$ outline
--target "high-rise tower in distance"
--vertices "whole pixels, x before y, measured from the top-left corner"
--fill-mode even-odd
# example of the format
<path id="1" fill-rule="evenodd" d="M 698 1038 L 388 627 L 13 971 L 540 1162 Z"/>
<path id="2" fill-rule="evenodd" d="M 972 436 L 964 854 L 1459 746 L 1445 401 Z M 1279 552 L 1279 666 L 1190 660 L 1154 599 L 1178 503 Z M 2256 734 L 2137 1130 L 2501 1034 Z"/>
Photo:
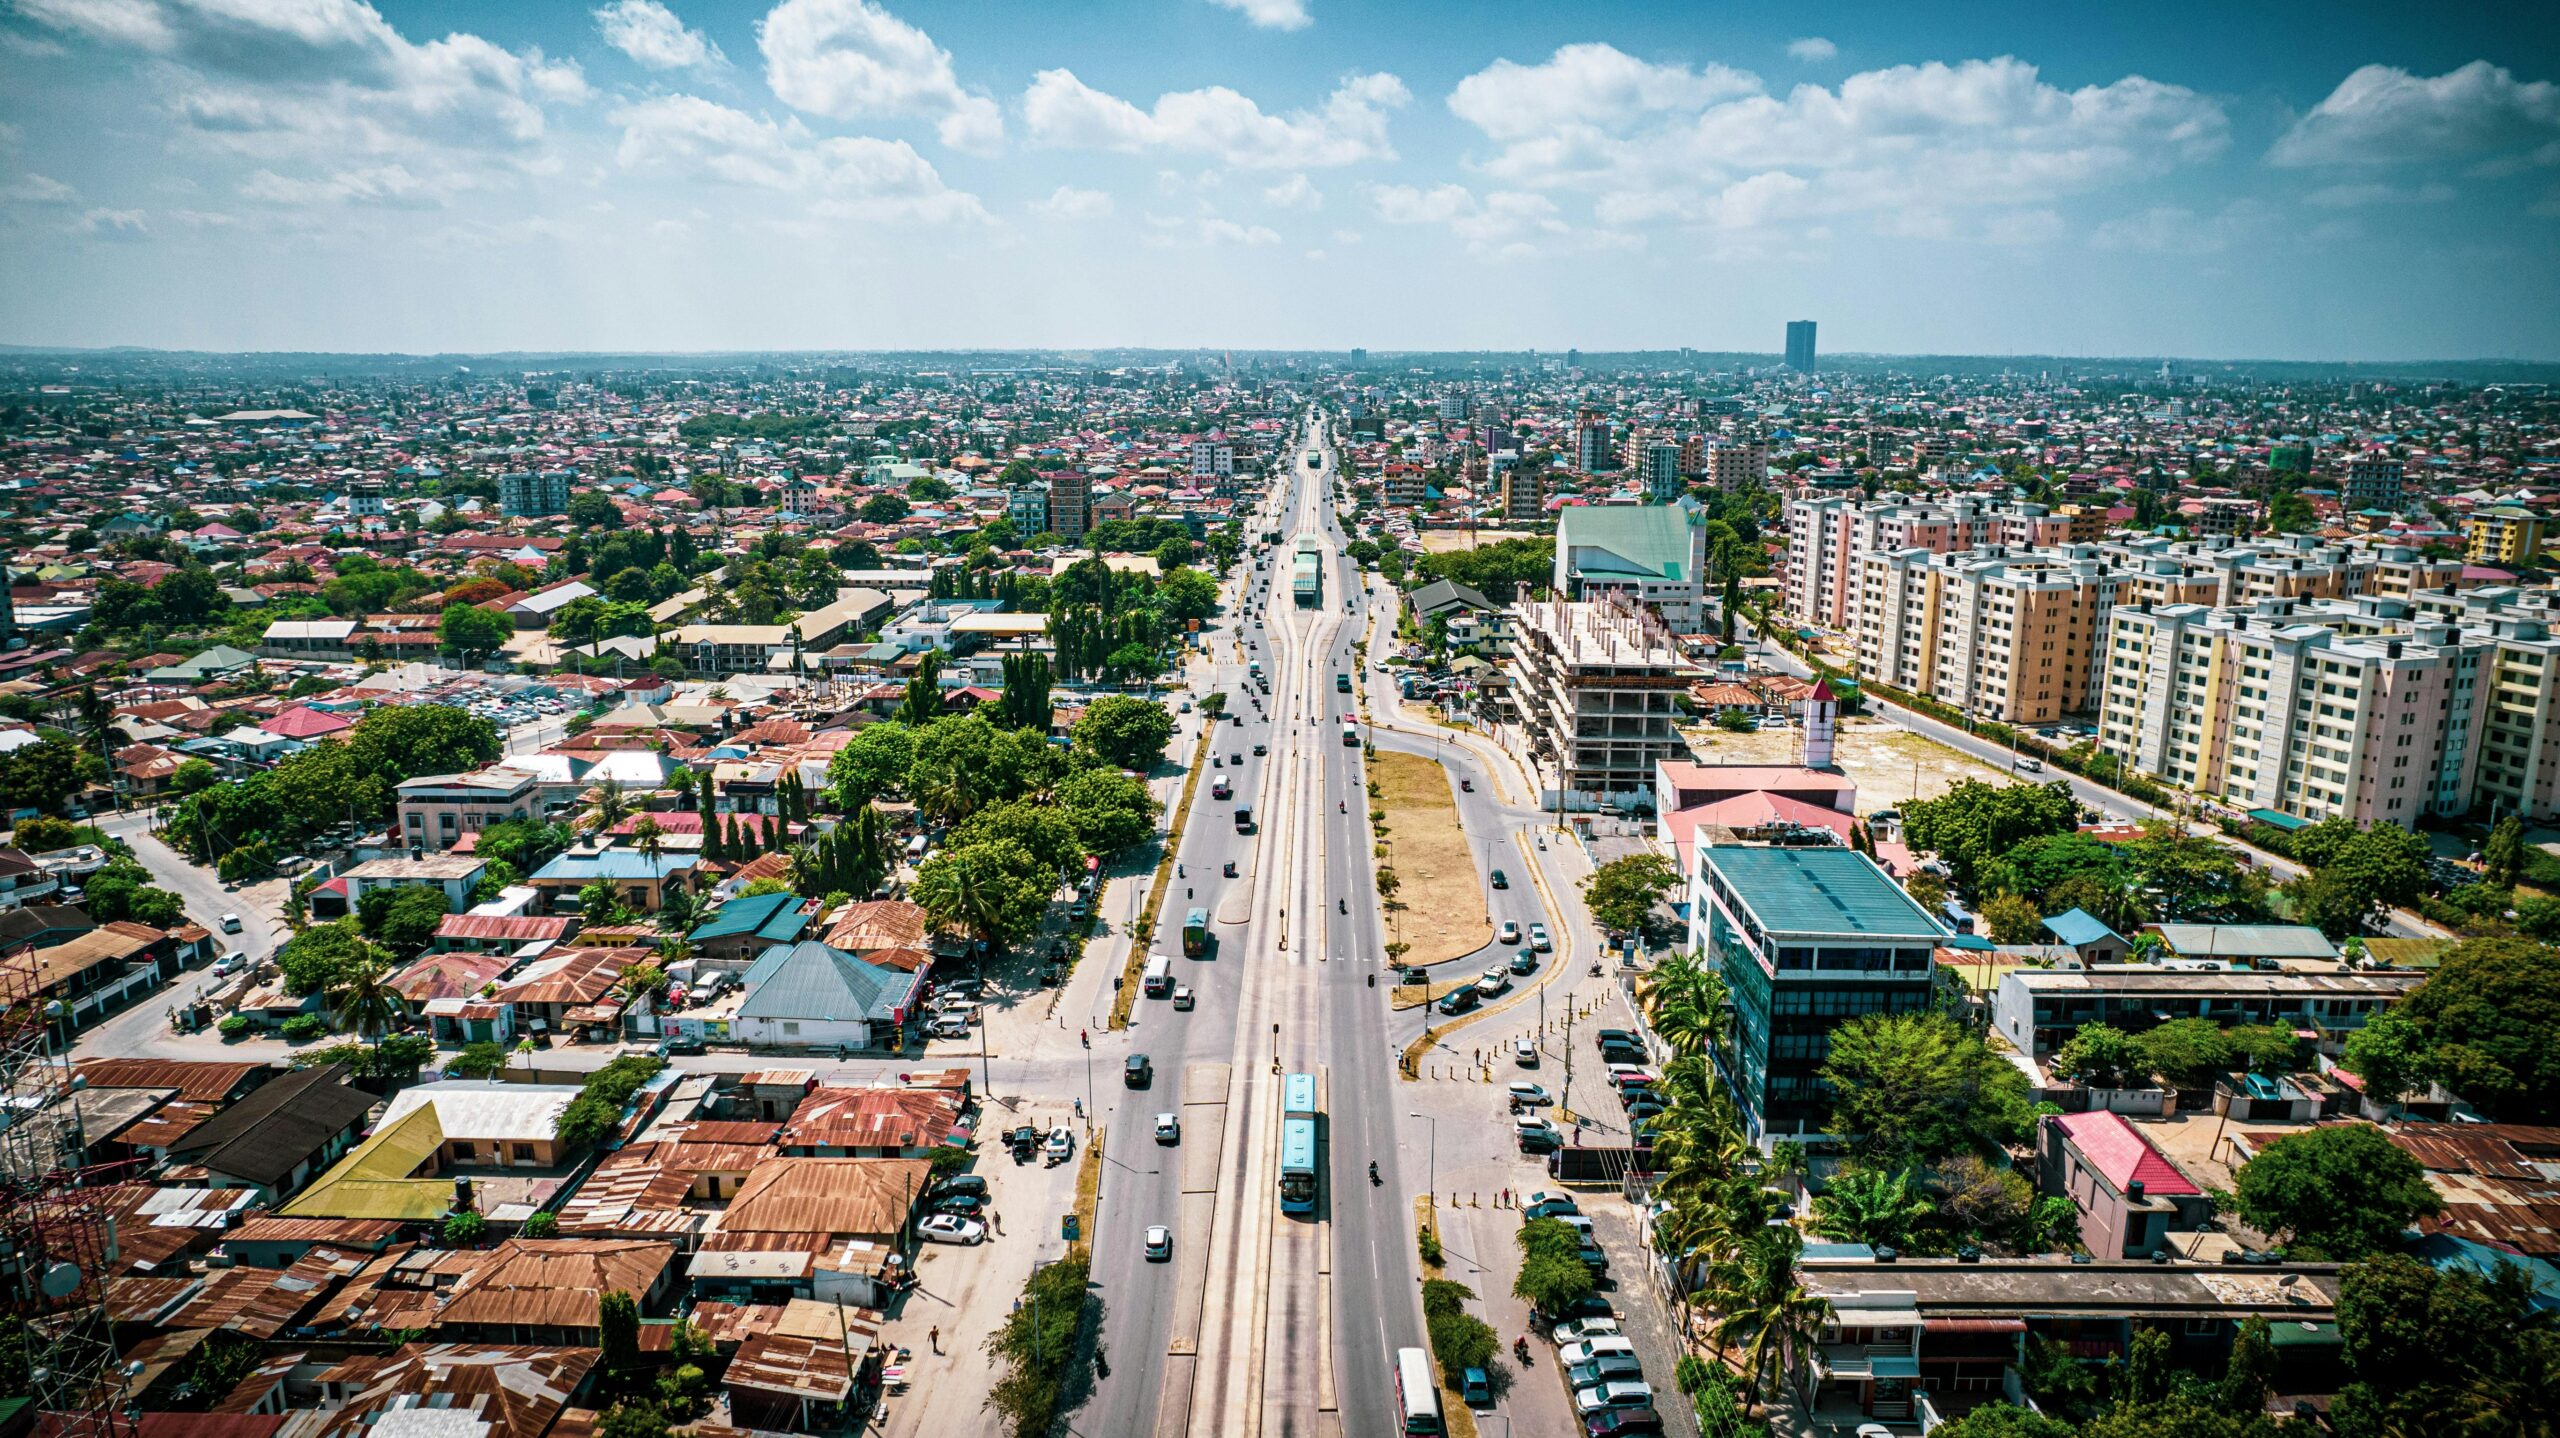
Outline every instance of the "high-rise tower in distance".
<path id="1" fill-rule="evenodd" d="M 1790 321 L 1786 328 L 1785 363 L 1789 368 L 1808 373 L 1816 370 L 1816 322 L 1809 320 Z"/>

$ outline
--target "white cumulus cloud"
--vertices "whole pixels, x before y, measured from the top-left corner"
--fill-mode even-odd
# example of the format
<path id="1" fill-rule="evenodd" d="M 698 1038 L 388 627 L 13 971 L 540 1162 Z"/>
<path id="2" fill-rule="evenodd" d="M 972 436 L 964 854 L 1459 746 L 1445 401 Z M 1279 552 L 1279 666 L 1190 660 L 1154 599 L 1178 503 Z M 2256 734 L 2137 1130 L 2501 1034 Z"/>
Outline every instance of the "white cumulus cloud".
<path id="1" fill-rule="evenodd" d="M 593 12 L 604 42 L 649 69 L 668 70 L 725 64 L 721 50 L 699 31 L 687 28 L 669 7 L 656 0 L 618 0 Z"/>
<path id="2" fill-rule="evenodd" d="M 1211 4 L 1240 13 L 1255 27 L 1291 31 L 1307 27 L 1312 19 L 1303 0 L 1210 0 Z"/>
<path id="3" fill-rule="evenodd" d="M 1808 62 L 1820 62 L 1836 58 L 1837 48 L 1835 43 L 1824 37 L 1803 37 L 1790 42 L 1786 48 L 1786 53 L 1798 60 Z"/>
<path id="4" fill-rule="evenodd" d="M 12 182 L 0 185 L 0 203 L 42 205 L 68 204 L 76 200 L 77 192 L 73 187 L 46 175 L 29 173 Z"/>
<path id="5" fill-rule="evenodd" d="M 1265 202 L 1281 208 L 1299 210 L 1316 210 L 1322 207 L 1324 200 L 1323 194 L 1304 173 L 1294 173 L 1282 182 L 1265 188 L 1261 193 Z"/>
<path id="6" fill-rule="evenodd" d="M 759 46 L 765 60 L 767 81 L 774 94 L 795 109 L 836 119 L 919 117 L 934 120 L 942 144 L 967 153 L 990 154 L 1001 148 L 1004 131 L 1001 113 L 993 100 L 959 84 L 950 55 L 921 30 L 867 0 L 783 0 L 758 24 Z"/>
<path id="7" fill-rule="evenodd" d="M 905 142 L 865 137 L 816 138 L 796 121 L 779 123 L 693 95 L 674 95 L 633 102 L 614 110 L 609 118 L 623 130 L 615 160 L 624 170 L 669 172 L 692 178 L 814 197 L 833 212 L 893 215 L 934 222 L 985 222 L 990 218 L 976 196 L 949 189 L 932 165 Z"/>
<path id="8" fill-rule="evenodd" d="M 1062 185 L 1046 198 L 1032 203 L 1029 207 L 1034 213 L 1053 220 L 1081 220 L 1109 217 L 1114 211 L 1114 201 L 1107 192 Z"/>
<path id="9" fill-rule="evenodd" d="M 2275 143 L 2267 159 L 2287 167 L 2472 160 L 2503 167 L 2560 164 L 2560 87 L 2549 81 L 2519 81 L 2510 71 L 2481 59 L 2442 75 L 2425 78 L 2395 67 L 2372 64 L 2357 69 L 2314 109 L 2299 118 Z"/>
<path id="10" fill-rule="evenodd" d="M 1539 192 L 1578 190 L 1594 195 L 1594 214 L 1606 225 L 1674 222 L 1730 230 L 1844 214 L 2016 207 L 2150 177 L 2219 152 L 2227 144 L 2228 122 L 2218 103 L 2189 89 L 2136 76 L 2067 91 L 2043 82 L 2034 66 L 2014 58 L 1898 66 L 1851 75 L 1835 88 L 1807 84 L 1773 96 L 1749 73 L 1713 64 L 1702 67 L 1645 62 L 1604 45 L 1571 45 L 1537 66 L 1498 61 L 1457 84 L 1449 106 L 1497 146 L 1474 167 L 1510 188 Z"/>
<path id="11" fill-rule="evenodd" d="M 1390 74 L 1356 75 L 1345 80 L 1319 107 L 1280 114 L 1266 113 L 1254 100 L 1225 87 L 1166 93 L 1149 110 L 1084 84 L 1070 70 L 1055 69 L 1039 72 L 1023 97 L 1023 117 L 1032 141 L 1043 146 L 1140 152 L 1165 151 L 1207 155 L 1239 168 L 1292 169 L 1324 168 L 1395 158 L 1387 134 L 1388 113 L 1411 99 L 1403 83 Z"/>

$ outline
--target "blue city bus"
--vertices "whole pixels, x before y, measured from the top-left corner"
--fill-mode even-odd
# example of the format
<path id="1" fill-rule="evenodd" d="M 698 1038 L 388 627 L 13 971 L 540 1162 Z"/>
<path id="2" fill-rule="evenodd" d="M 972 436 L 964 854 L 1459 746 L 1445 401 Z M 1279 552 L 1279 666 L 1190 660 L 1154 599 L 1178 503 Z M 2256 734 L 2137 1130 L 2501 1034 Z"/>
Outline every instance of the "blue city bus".
<path id="1" fill-rule="evenodd" d="M 1209 942 L 1208 919 L 1204 908 L 1195 907 L 1188 910 L 1182 933 L 1183 950 L 1186 956 L 1197 958 L 1206 954 Z"/>
<path id="2" fill-rule="evenodd" d="M 1315 1077 L 1308 1073 L 1292 1073 L 1284 1076 L 1281 1172 L 1278 1186 L 1283 1213 L 1312 1213 L 1316 1210 L 1318 1190 L 1318 1115 Z"/>

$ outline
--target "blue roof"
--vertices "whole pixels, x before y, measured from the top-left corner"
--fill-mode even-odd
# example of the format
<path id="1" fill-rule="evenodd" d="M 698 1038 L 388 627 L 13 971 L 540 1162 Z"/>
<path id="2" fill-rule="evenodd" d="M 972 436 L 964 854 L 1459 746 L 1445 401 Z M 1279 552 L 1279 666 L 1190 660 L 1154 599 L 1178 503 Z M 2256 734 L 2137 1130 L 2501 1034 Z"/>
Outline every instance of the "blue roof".
<path id="1" fill-rule="evenodd" d="M 654 861 L 634 850 L 614 849 L 592 853 L 567 853 L 554 858 L 532 876 L 534 880 L 588 882 L 599 879 L 619 881 L 654 881 L 687 871 L 700 861 L 698 853 L 661 852 Z"/>
<path id="2" fill-rule="evenodd" d="M 2077 947 L 2111 938 L 2123 941 L 2107 924 L 2076 907 L 2062 914 L 2045 919 L 2043 925 L 2059 942 Z"/>
<path id="3" fill-rule="evenodd" d="M 1742 905 L 1772 934 L 1841 935 L 1943 939 L 1947 932 L 1864 854 L 1843 847 L 1791 848 L 1710 845 L 1700 850 L 1703 860 L 1713 866 Z"/>
<path id="4" fill-rule="evenodd" d="M 724 904 L 711 918 L 692 931 L 689 938 L 695 941 L 744 935 L 775 943 L 788 943 L 797 938 L 810 920 L 798 895 L 783 891 L 736 899 Z"/>
<path id="5" fill-rule="evenodd" d="M 814 940 L 769 949 L 751 966 L 744 978 L 745 997 L 738 1011 L 741 1018 L 897 1022 L 913 1005 L 922 975 L 873 964 Z"/>
<path id="6" fill-rule="evenodd" d="M 2560 1270 L 2547 1261 L 2493 1247 L 2449 1233 L 2440 1233 L 2424 1236 L 2409 1246 L 2409 1254 L 2443 1273 L 2467 1272 L 2484 1279 L 2494 1279 L 2501 1270 L 2512 1267 L 2522 1270 L 2533 1291 L 2531 1306 L 2542 1311 L 2560 1310 Z"/>

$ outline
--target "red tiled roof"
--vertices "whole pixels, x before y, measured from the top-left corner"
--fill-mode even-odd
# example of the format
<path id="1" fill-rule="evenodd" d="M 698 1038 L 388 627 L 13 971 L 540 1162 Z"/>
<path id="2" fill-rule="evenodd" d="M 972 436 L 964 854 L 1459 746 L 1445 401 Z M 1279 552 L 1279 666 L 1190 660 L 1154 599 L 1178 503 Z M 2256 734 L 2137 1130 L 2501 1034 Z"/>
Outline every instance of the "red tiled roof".
<path id="1" fill-rule="evenodd" d="M 2132 1182 L 2141 1181 L 2148 1196 L 2195 1195 L 2202 1192 L 2119 1114 L 2105 1111 L 2056 1116 L 2052 1121 L 2060 1125 L 2084 1155 L 2120 1193 Z"/>

